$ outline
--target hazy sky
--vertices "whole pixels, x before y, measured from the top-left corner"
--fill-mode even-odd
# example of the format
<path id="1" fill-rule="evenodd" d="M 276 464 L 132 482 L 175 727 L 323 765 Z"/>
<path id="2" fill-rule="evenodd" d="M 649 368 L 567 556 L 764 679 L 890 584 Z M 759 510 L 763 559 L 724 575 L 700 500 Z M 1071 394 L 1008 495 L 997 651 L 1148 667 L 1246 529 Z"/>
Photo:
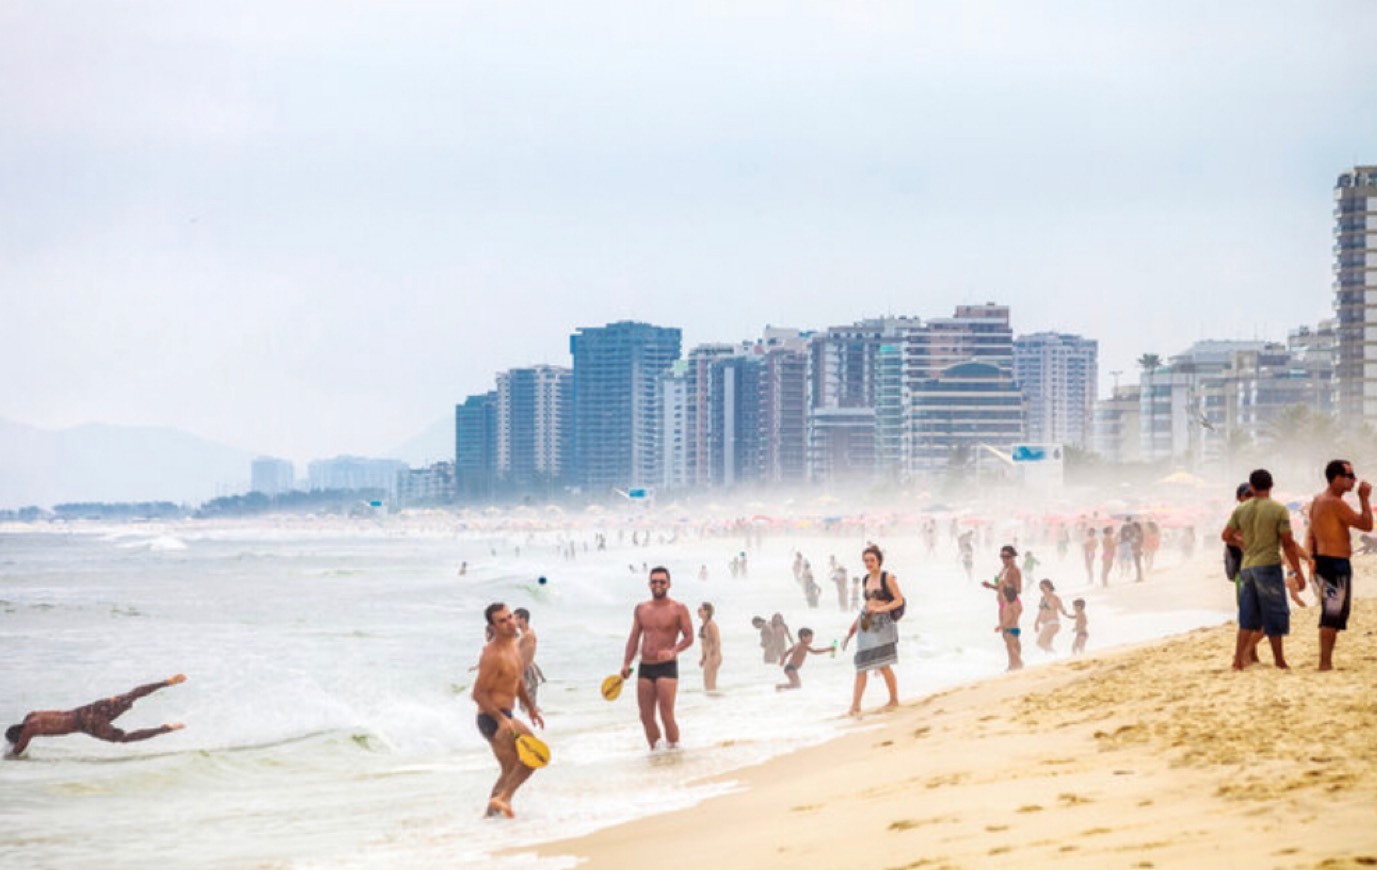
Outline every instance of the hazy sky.
<path id="1" fill-rule="evenodd" d="M 993 300 L 1012 305 L 1015 331 L 1068 330 L 1100 339 L 1103 383 L 1143 352 L 1175 353 L 1197 338 L 1275 338 L 1331 313 L 1332 183 L 1344 167 L 1377 161 L 1377 2 L 1286 2 L 640 3 L 6 2 L 0 5 L 0 342 L 6 365 L 0 417 L 51 428 L 91 421 L 166 426 L 298 461 L 345 452 L 375 454 L 403 442 L 511 366 L 567 362 L 571 329 L 629 317 L 683 329 L 685 346 L 757 336 L 765 324 L 818 328 L 884 313 L 948 316 L 955 304 Z"/>

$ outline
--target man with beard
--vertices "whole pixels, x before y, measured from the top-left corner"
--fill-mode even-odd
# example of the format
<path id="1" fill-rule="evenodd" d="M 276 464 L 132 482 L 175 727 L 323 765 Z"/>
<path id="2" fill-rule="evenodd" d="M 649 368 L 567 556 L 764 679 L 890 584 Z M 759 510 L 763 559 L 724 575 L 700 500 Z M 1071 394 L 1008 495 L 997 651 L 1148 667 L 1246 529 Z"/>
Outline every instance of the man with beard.
<path id="1" fill-rule="evenodd" d="M 679 730 L 674 715 L 678 676 L 677 655 L 692 645 L 694 634 L 688 607 L 669 598 L 670 574 L 666 568 L 658 566 L 649 571 L 650 599 L 636 605 L 632 628 L 626 645 L 621 675 L 624 680 L 631 675 L 631 664 L 639 651 L 640 663 L 637 675 L 637 694 L 641 720 L 650 749 L 655 749 L 663 734 L 669 748 L 676 748 L 679 742 Z"/>

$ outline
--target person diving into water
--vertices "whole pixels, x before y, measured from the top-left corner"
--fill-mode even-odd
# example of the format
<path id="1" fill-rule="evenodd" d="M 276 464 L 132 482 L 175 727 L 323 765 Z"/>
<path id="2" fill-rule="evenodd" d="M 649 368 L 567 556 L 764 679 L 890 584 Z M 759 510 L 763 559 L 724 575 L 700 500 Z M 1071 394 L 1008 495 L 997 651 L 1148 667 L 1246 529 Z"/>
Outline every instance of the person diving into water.
<path id="1" fill-rule="evenodd" d="M 21 724 L 12 725 L 5 732 L 6 740 L 13 745 L 5 756 L 9 758 L 16 758 L 24 753 L 31 739 L 38 736 L 58 736 L 76 733 L 84 733 L 101 740 L 122 743 L 138 741 L 183 728 L 183 723 L 166 724 L 159 727 L 126 732 L 114 726 L 113 721 L 127 711 L 135 701 L 162 688 L 184 682 L 187 678 L 180 673 L 166 680 L 141 686 L 127 693 L 110 697 L 67 711 L 35 711 L 26 715 Z"/>

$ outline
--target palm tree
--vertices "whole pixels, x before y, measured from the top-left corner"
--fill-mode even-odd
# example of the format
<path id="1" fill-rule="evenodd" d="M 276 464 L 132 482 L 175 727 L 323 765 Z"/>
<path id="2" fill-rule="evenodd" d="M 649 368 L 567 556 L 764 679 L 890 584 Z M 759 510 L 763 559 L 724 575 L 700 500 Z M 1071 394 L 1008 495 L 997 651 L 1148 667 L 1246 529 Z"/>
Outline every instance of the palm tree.
<path id="1" fill-rule="evenodd" d="M 1142 371 L 1146 373 L 1151 372 L 1161 366 L 1161 357 L 1154 353 L 1145 353 L 1137 359 L 1137 363 Z"/>

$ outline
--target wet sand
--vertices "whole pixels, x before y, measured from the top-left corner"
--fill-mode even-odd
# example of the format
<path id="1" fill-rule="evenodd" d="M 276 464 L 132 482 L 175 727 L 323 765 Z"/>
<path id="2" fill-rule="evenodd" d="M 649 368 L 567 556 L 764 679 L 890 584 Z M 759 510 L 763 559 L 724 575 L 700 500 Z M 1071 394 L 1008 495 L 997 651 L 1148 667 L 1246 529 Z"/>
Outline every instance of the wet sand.
<path id="1" fill-rule="evenodd" d="M 541 855 L 580 855 L 588 868 L 893 868 L 1027 866 L 1108 867 L 1359 867 L 1377 863 L 1377 599 L 1356 600 L 1349 631 L 1340 634 L 1333 672 L 1319 674 L 1315 608 L 1294 612 L 1286 649 L 1291 671 L 1274 669 L 1264 641 L 1261 664 L 1239 673 L 1229 670 L 1236 627 L 1229 623 L 1137 647 L 1045 665 L 905 703 L 899 711 L 866 716 L 855 734 L 760 765 L 733 777 L 740 789 L 683 811 L 637 821 L 538 849 Z M 1219 578 L 1202 576 L 1143 584 L 1126 594 L 1189 606 L 1192 599 L 1230 589 Z M 1358 593 L 1373 594 L 1377 559 L 1356 562 Z M 1092 648 L 1106 627 L 1092 622 Z"/>

